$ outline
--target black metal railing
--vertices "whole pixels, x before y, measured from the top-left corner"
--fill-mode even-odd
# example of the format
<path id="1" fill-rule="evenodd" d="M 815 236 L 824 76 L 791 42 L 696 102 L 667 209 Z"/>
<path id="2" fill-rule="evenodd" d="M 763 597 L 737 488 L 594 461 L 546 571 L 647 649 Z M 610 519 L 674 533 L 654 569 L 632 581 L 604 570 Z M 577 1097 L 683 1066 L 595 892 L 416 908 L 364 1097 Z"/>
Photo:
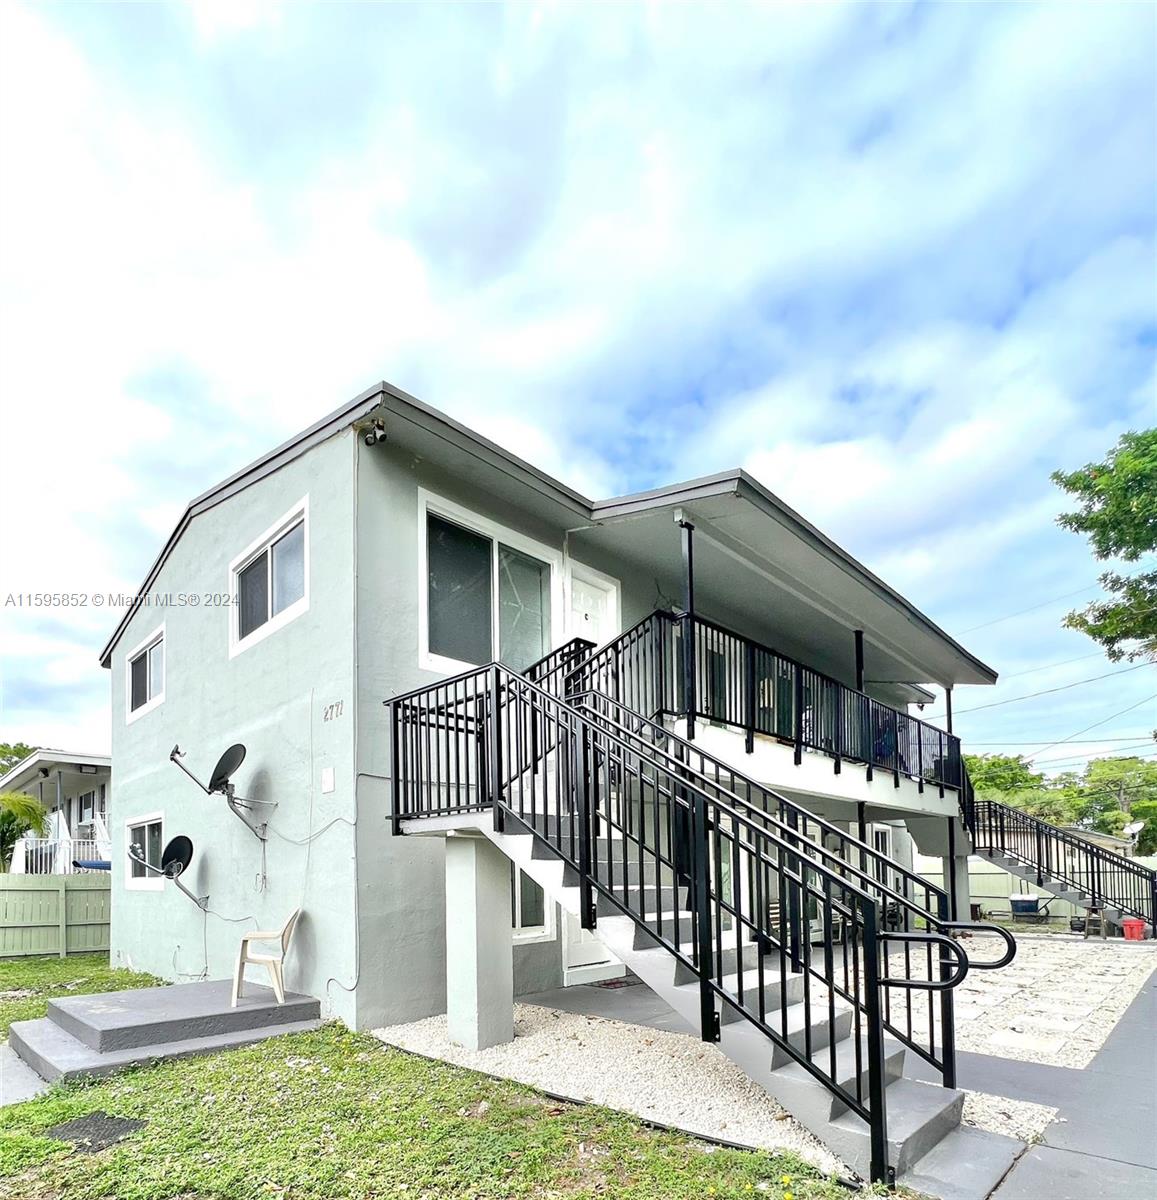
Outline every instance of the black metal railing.
<path id="1" fill-rule="evenodd" d="M 1008 965 L 1016 955 L 1016 942 L 1008 931 L 991 923 L 952 920 L 949 894 L 864 841 L 742 773 L 665 728 L 600 693 L 581 693 L 570 697 L 599 724 L 632 744 L 637 753 L 655 756 L 713 796 L 737 808 L 765 828 L 797 845 L 798 849 L 870 895 L 880 905 L 882 928 L 890 934 L 911 934 L 928 930 L 949 936 L 992 937 L 1002 943 L 1002 951 L 993 959 L 978 962 L 966 951 L 970 969 L 995 970 Z M 941 992 L 940 1024 L 946 1044 L 938 1046 L 936 1027 L 909 988 L 897 1002 L 885 991 L 884 1020 L 887 1030 L 940 1071 L 944 1086 L 955 1086 L 954 1026 L 951 989 Z M 932 945 L 924 943 L 924 972 L 930 977 L 933 969 Z M 910 943 L 903 948 L 905 973 L 911 974 L 913 948 Z M 893 963 L 885 957 L 881 974 L 888 979 Z M 949 957 L 942 956 L 941 969 L 950 965 Z"/>
<path id="2" fill-rule="evenodd" d="M 595 927 L 598 903 L 627 916 L 675 958 L 698 986 L 702 1037 L 719 1039 L 719 1007 L 760 1028 L 778 1053 L 799 1064 L 870 1126 L 872 1179 L 888 1178 L 884 1043 L 890 989 L 922 996 L 934 1047 L 930 1061 L 945 1065 L 952 1052 L 951 1011 L 937 1038 L 934 1027 L 946 1010 L 932 1001 L 965 978 L 969 961 L 957 941 L 933 929 L 887 930 L 878 884 L 831 860 L 831 855 L 777 816 L 759 812 L 663 751 L 496 663 L 390 700 L 392 818 L 395 832 L 405 832 L 406 822 L 490 810 L 496 829 L 529 830 L 577 873 L 582 925 Z M 856 1068 L 851 1082 L 837 1067 L 837 1043 L 850 1037 Z M 803 1004 L 802 1024 L 790 1023 L 788 1009 Z"/>
<path id="3" fill-rule="evenodd" d="M 750 752 L 757 733 L 793 744 L 797 764 L 806 748 L 830 756 L 837 774 L 845 760 L 865 764 L 870 779 L 875 769 L 891 772 L 898 787 L 903 776 L 940 788 L 961 788 L 963 771 L 959 739 L 708 619 L 657 611 L 580 663 L 566 682 L 568 689 L 605 693 L 646 717 L 686 717 L 691 737 L 697 720 L 742 729 Z"/>
<path id="4" fill-rule="evenodd" d="M 549 652 L 522 670 L 522 674 L 533 682 L 553 693 L 560 694 L 562 682 L 584 660 L 596 649 L 596 643 L 582 637 L 574 637 L 556 649 Z"/>
<path id="5" fill-rule="evenodd" d="M 1157 929 L 1157 871 L 1103 848 L 1077 834 L 1059 828 L 1029 814 L 996 801 L 977 799 L 968 794 L 962 811 L 976 848 L 1010 855 L 1034 873 L 1038 887 L 1050 879 L 1089 896 L 1089 907 L 1112 907 L 1125 916 L 1141 919 Z"/>

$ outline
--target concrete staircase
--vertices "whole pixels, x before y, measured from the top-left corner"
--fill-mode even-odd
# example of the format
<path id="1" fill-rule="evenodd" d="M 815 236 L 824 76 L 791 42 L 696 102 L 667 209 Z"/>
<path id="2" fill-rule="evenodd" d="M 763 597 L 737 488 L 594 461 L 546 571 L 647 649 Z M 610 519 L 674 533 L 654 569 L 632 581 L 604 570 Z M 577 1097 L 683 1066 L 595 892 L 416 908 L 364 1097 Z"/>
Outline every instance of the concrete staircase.
<path id="1" fill-rule="evenodd" d="M 904 1076 L 905 1047 L 886 1038 L 886 1099 L 890 1163 L 899 1181 L 951 1200 L 983 1200 L 1025 1147 L 1020 1141 L 960 1126 L 964 1093 Z M 870 1138 L 867 1124 L 758 1028 L 720 1000 L 717 1005 L 720 1022 L 719 1049 L 859 1175 L 867 1179 L 870 1172 Z M 811 1013 L 805 1013 L 803 975 L 790 973 L 780 978 L 764 978 L 767 1010 L 777 1009 L 786 993 L 788 1041 L 799 1052 L 805 1048 L 805 1030 L 810 1032 L 811 1055 L 824 1072 L 830 1069 L 830 1046 L 835 1045 L 838 1082 L 853 1087 L 858 1066 L 867 1079 L 865 1047 L 857 1060 L 851 1007 L 811 985 Z M 601 897 L 596 933 L 605 946 L 694 1028 L 700 1023 L 700 989 L 686 968 L 639 924 Z M 578 876 L 541 839 L 527 832 L 495 832 L 490 813 L 455 820 L 455 828 L 471 827 L 490 840 L 573 917 L 580 914 Z M 622 844 L 598 837 L 594 851 L 602 862 L 614 861 L 636 896 L 643 883 L 646 897 L 655 896 L 654 875 L 650 864 L 622 863 Z M 683 889 L 665 888 L 658 896 L 668 932 L 676 920 L 689 938 L 691 921 Z M 741 981 L 736 971 L 737 951 L 727 950 L 723 963 L 725 991 L 739 997 Z M 413 822 L 413 832 L 430 832 L 429 822 Z"/>
<path id="2" fill-rule="evenodd" d="M 162 1059 L 194 1056 L 249 1044 L 277 1035 L 312 1030 L 320 1025 L 320 1004 L 315 998 L 288 992 L 284 1005 L 278 1005 L 271 990 L 248 983 L 236 1009 L 230 1006 L 231 981 L 217 980 L 164 987 L 79 996 L 50 1001 L 46 1018 L 12 1023 L 9 1035 L 10 1048 L 42 1078 L 50 1082 L 107 1075 L 130 1066 Z"/>
<path id="3" fill-rule="evenodd" d="M 1042 890 L 1079 908 L 1088 908 L 1092 902 L 1090 894 L 1070 884 L 1041 873 L 1039 879 L 1037 866 L 1005 851 L 986 848 L 976 848 L 974 853 L 1029 884 L 1032 888 Z M 1126 914 L 1109 904 L 1105 903 L 1101 905 L 1107 925 L 1119 929 Z"/>

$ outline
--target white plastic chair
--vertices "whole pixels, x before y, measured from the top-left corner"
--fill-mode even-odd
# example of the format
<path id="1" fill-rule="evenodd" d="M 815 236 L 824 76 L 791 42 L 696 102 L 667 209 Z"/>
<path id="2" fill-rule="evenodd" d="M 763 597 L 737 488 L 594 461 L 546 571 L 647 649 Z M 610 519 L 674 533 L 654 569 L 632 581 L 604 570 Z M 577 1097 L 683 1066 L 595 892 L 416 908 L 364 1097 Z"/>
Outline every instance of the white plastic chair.
<path id="1" fill-rule="evenodd" d="M 299 908 L 292 913 L 280 931 L 255 931 L 243 935 L 235 969 L 232 996 L 232 1007 L 236 1007 L 240 998 L 246 963 L 262 964 L 267 968 L 278 1004 L 283 1004 L 285 1000 L 283 966 L 295 927 L 301 915 Z M 280 942 L 280 949 L 271 953 L 257 953 L 250 948 L 252 942 Z"/>

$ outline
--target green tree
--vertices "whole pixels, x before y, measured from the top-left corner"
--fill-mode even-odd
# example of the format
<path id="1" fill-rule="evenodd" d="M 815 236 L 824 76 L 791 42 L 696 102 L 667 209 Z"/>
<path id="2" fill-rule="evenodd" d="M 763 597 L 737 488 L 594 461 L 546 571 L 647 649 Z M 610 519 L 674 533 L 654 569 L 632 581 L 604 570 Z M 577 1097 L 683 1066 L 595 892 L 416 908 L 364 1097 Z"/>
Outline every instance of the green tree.
<path id="1" fill-rule="evenodd" d="M 19 741 L 14 743 L 0 743 L 0 775 L 6 774 L 11 768 L 34 752 L 36 748 Z"/>
<path id="2" fill-rule="evenodd" d="M 10 865 L 13 849 L 18 838 L 30 832 L 42 837 L 47 831 L 47 817 L 42 807 L 36 798 L 18 792 L 0 793 L 0 870 L 6 871 Z"/>
<path id="3" fill-rule="evenodd" d="M 1145 823 L 1142 829 L 1136 834 L 1135 851 L 1138 855 L 1147 856 L 1157 854 L 1157 800 L 1143 800 L 1134 802 L 1131 813 L 1134 820 L 1143 820 Z"/>
<path id="4" fill-rule="evenodd" d="M 1097 560 L 1115 557 L 1133 563 L 1157 549 L 1157 429 L 1125 433 L 1102 463 L 1090 463 L 1072 472 L 1055 471 L 1050 479 L 1079 502 L 1079 510 L 1059 515 L 1058 524 L 1074 532 L 1087 534 Z M 1085 633 L 1104 646 L 1110 660 L 1147 658 L 1157 660 L 1157 569 L 1126 576 L 1111 570 L 1099 578 L 1109 596 L 1065 617 L 1065 626 Z"/>
<path id="5" fill-rule="evenodd" d="M 1033 771 L 1020 755 L 985 754 L 964 756 L 969 776 L 976 792 L 988 798 L 988 793 L 1007 793 L 1021 789 L 1034 789 L 1044 784 L 1044 774 Z"/>

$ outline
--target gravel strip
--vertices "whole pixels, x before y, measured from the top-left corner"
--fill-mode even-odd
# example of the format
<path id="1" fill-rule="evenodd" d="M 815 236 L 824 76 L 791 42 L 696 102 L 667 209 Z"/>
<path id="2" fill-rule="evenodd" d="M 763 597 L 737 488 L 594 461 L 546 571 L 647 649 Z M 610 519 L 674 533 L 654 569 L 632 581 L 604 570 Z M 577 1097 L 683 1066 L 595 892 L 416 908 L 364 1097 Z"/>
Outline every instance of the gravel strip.
<path id="1" fill-rule="evenodd" d="M 475 1053 L 449 1042 L 444 1015 L 373 1031 L 376 1037 L 390 1045 L 546 1090 L 554 1095 L 597 1104 L 691 1133 L 761 1149 L 793 1151 L 826 1173 L 851 1174 L 847 1168 L 719 1050 L 688 1035 L 655 1030 L 601 1018 L 518 1003 L 515 1007 L 515 1041 Z"/>
<path id="2" fill-rule="evenodd" d="M 964 1124 L 980 1129 L 1012 1137 L 1028 1143 L 1036 1142 L 1056 1116 L 1058 1108 L 1025 1101 L 1014 1100 L 978 1092 L 966 1092 L 962 1117 Z"/>

